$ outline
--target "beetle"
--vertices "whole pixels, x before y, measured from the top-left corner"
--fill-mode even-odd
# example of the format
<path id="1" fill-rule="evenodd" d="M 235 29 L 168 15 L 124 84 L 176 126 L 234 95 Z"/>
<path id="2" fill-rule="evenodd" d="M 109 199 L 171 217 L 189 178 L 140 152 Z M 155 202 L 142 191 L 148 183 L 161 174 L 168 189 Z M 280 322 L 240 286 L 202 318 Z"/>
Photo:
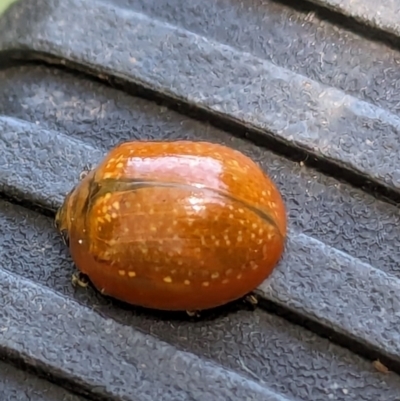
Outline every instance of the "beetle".
<path id="1" fill-rule="evenodd" d="M 240 152 L 224 145 L 206 142 L 180 140 L 168 142 L 148 141 L 129 141 L 120 143 L 109 151 L 96 167 L 83 173 L 79 182 L 66 196 L 55 217 L 55 224 L 69 248 L 72 259 L 78 270 L 89 278 L 93 285 L 102 293 L 130 304 L 159 310 L 180 311 L 199 311 L 213 308 L 246 296 L 266 279 L 277 264 L 284 250 L 287 228 L 285 205 L 279 191 L 271 179 L 252 159 Z"/>

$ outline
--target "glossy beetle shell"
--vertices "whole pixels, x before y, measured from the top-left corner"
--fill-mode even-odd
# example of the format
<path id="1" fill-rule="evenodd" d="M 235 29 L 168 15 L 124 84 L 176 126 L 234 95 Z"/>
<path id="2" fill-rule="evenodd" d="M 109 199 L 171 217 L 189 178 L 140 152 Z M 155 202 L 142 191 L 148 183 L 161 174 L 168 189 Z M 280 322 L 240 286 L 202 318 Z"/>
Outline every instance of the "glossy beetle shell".
<path id="1" fill-rule="evenodd" d="M 254 290 L 271 272 L 283 253 L 286 234 L 286 214 L 282 199 L 275 185 L 251 159 L 237 151 L 221 145 L 203 142 L 178 141 L 174 142 L 135 142 L 122 143 L 110 151 L 97 167 L 88 173 L 68 195 L 56 215 L 56 226 L 67 238 L 73 260 L 79 270 L 88 276 L 96 288 L 105 294 L 135 305 L 164 310 L 202 310 L 218 306 L 239 298 Z"/>

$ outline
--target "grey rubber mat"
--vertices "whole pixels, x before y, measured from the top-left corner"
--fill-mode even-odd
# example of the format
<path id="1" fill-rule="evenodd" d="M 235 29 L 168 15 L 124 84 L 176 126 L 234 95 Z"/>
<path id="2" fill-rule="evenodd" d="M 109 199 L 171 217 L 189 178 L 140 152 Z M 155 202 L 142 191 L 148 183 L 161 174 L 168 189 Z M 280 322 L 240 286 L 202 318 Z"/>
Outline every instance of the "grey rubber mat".
<path id="1" fill-rule="evenodd" d="M 0 384 L 12 399 L 22 399 L 27 392 L 38 393 L 37 399 L 152 400 L 359 400 L 400 400 L 400 280 L 399 223 L 400 175 L 398 171 L 400 120 L 398 116 L 398 51 L 392 42 L 378 41 L 360 32 L 359 25 L 372 26 L 372 9 L 367 2 L 357 11 L 363 15 L 351 31 L 350 12 L 329 11 L 329 0 L 320 9 L 310 3 L 220 0 L 214 2 L 167 0 L 159 1 L 123 0 L 102 2 L 25 0 L 12 6 L 0 20 L 0 255 L 0 356 L 4 362 L 0 371 Z M 75 266 L 53 225 L 54 213 L 86 164 L 96 163 L 115 143 L 131 138 L 206 140 L 226 144 L 252 157 L 275 180 L 288 208 L 289 233 L 285 254 L 272 275 L 256 290 L 261 304 L 253 311 L 239 301 L 194 320 L 180 314 L 162 313 L 131 307 L 103 296 L 91 287 L 75 289 L 70 282 Z M 376 359 L 384 363 L 389 372 L 377 370 Z"/>

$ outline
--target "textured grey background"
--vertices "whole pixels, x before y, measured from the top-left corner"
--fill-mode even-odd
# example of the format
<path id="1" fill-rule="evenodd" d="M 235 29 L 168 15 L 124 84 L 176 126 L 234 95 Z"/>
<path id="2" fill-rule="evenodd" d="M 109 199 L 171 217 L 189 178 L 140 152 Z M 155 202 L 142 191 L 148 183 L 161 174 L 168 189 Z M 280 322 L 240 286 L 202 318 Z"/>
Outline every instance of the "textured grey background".
<path id="1" fill-rule="evenodd" d="M 400 8 L 399 3 L 395 0 L 385 0 L 384 2 L 378 3 L 372 0 L 310 0 L 314 3 L 351 17 L 360 22 L 368 26 L 379 29 L 386 33 L 393 35 L 396 39 L 400 34 L 399 26 Z"/>
<path id="2" fill-rule="evenodd" d="M 399 156 L 393 150 L 399 150 L 400 117 L 384 109 L 363 101 L 336 88 L 324 85 L 257 57 L 168 24 L 153 19 L 144 14 L 100 3 L 93 7 L 83 0 L 55 1 L 50 4 L 43 0 L 36 1 L 28 0 L 24 6 L 9 15 L 0 26 L 1 39 L 0 50 L 21 50 L 29 46 L 30 50 L 88 67 L 97 75 L 106 74 L 141 85 L 177 101 L 188 102 L 230 122 L 237 123 L 291 148 L 301 149 L 320 160 L 345 169 L 363 179 L 377 183 L 396 194 L 398 200 L 400 193 L 400 175 L 395 168 L 399 163 Z M 52 17 L 44 19 L 40 14 L 32 18 L 38 4 L 44 6 Z M 17 23 L 19 19 L 29 14 L 30 23 L 23 26 Z M 124 34 L 109 29 L 116 26 L 125 26 Z M 67 34 L 64 26 L 70 26 Z"/>
<path id="3" fill-rule="evenodd" d="M 291 310 L 301 316 L 321 323 L 338 333 L 354 338 L 383 355 L 390 357 L 400 365 L 400 336 L 397 329 L 400 324 L 400 316 L 396 313 L 400 308 L 400 280 L 355 258 L 295 230 L 290 230 L 285 252 L 279 266 L 262 286 L 260 294 L 269 300 Z M 102 152 L 76 139 L 72 140 L 67 136 L 43 130 L 35 124 L 0 117 L 0 142 L 5 151 L 5 159 L 0 158 L 0 165 L 6 166 L 1 170 L 0 185 L 7 194 L 29 192 L 33 203 L 46 206 L 54 198 L 55 208 L 61 205 L 62 194 L 68 193 L 72 182 L 77 182 L 77 178 L 84 165 L 99 162 Z M 57 161 L 57 163 L 47 163 L 46 159 Z M 200 135 L 193 139 L 201 140 L 204 136 Z M 284 182 L 282 190 L 286 192 Z M 21 173 L 15 175 L 16 170 Z M 51 184 L 57 182 L 56 186 Z"/>
<path id="4" fill-rule="evenodd" d="M 84 401 L 84 398 L 72 394 L 58 386 L 55 385 L 46 380 L 41 379 L 36 376 L 15 368 L 7 364 L 0 362 L 0 392 L 4 400 L 11 401 Z"/>
<path id="5" fill-rule="evenodd" d="M 113 386 L 114 367 L 122 358 L 114 357 L 105 364 L 104 357 L 116 354 L 126 357 L 141 352 L 126 346 L 136 330 L 162 340 L 170 346 L 197 356 L 204 361 L 210 360 L 230 371 L 236 371 L 240 376 L 293 400 L 309 400 L 333 397 L 339 400 L 346 400 L 349 393 L 357 400 L 381 399 L 395 401 L 400 391 L 400 383 L 396 374 L 383 375 L 377 372 L 369 362 L 355 355 L 350 351 L 335 345 L 302 328 L 261 310 L 250 313 L 235 306 L 216 314 L 213 318 L 198 322 L 151 313 L 122 305 L 104 297 L 91 288 L 87 290 L 73 289 L 70 283 L 70 276 L 74 269 L 67 252 L 61 241 L 52 228 L 52 221 L 48 218 L 8 203 L 1 203 L 1 225 L 1 267 L 17 276 L 10 276 L 0 270 L 3 287 L 2 321 L 6 321 L 8 328 L 0 339 L 0 350 L 5 348 L 6 352 L 23 350 L 21 358 L 34 366 L 41 365 L 65 384 L 66 379 L 76 382 L 74 390 L 86 391 L 94 381 L 103 383 L 104 388 Z M 165 345 L 158 347 L 155 340 L 149 339 L 153 351 L 141 354 L 144 359 L 165 358 Z M 119 338 L 109 346 L 103 341 L 109 334 L 104 323 L 94 327 L 86 321 L 103 322 L 102 318 L 107 320 L 111 326 L 110 331 Z M 133 374 L 128 382 L 120 381 L 118 391 L 132 392 L 131 380 L 139 373 L 133 368 L 126 368 Z M 41 332 L 45 328 L 51 338 L 57 338 L 63 358 L 56 357 L 57 343 L 50 347 L 46 337 Z M 70 367 L 79 362 L 87 372 L 86 377 Z M 10 247 L 17 247 L 24 252 L 17 257 Z M 95 386 L 95 396 L 102 395 L 105 389 Z M 64 306 L 60 311 L 58 305 L 65 305 L 69 314 L 65 316 Z M 155 381 L 152 386 L 162 388 L 162 383 Z M 14 287 L 19 285 L 26 289 L 19 291 Z M 8 290 L 9 294 L 4 305 L 4 295 Z M 108 376 L 103 372 L 112 369 Z M 16 280 L 23 276 L 22 283 Z M 73 346 L 82 341 L 82 346 Z M 196 388 L 195 382 L 189 389 Z"/>
<path id="6" fill-rule="evenodd" d="M 204 390 L 215 399 L 244 399 L 244 395 L 267 400 L 400 400 L 399 375 L 378 373 L 366 357 L 382 358 L 399 373 L 399 212 L 393 198 L 389 203 L 343 181 L 345 170 L 382 181 L 379 190 L 396 190 L 399 51 L 342 28 L 336 20 L 310 13 L 311 5 L 294 8 L 274 2 L 222 0 L 212 2 L 165 0 L 154 2 L 119 0 L 88 9 L 79 2 L 28 2 L 8 20 L 1 21 L 3 48 L 29 50 L 23 57 L 40 61 L 0 67 L 0 193 L 12 202 L 0 201 L 0 255 L 1 301 L 0 358 L 29 367 L 31 375 L 5 365 L 3 388 L 23 400 L 22 379 L 29 387 L 37 374 L 57 384 L 38 379 L 38 392 L 47 390 L 50 398 L 73 397 L 58 385 L 93 399 L 146 399 L 162 393 L 165 399 L 202 399 Z M 221 309 L 196 322 L 179 315 L 158 313 L 130 307 L 99 295 L 93 288 L 75 290 L 69 281 L 74 266 L 53 225 L 51 214 L 75 182 L 83 165 L 100 157 L 115 143 L 130 138 L 197 138 L 224 143 L 248 154 L 272 176 L 284 196 L 290 219 L 290 237 L 285 256 L 273 275 L 260 289 L 268 301 L 252 312 L 239 302 Z M 135 89 L 123 84 L 131 81 L 149 87 L 170 102 L 177 97 L 188 106 L 207 109 L 206 117 L 223 123 L 224 131 L 128 93 Z M 282 138 L 293 130 L 285 157 L 240 137 L 245 127 L 252 136 L 259 127 L 263 137 Z M 321 160 L 331 156 L 333 178 L 308 166 L 314 154 Z M 89 60 L 95 77 L 77 73 Z M 121 20 L 127 21 L 132 37 L 118 32 Z M 342 348 L 329 341 L 337 333 L 341 334 Z M 362 149 L 369 149 L 368 159 L 354 157 Z M 54 55 L 49 59 L 37 53 L 37 49 Z M 1 53 L 7 62 L 17 53 Z M 119 89 L 112 88 L 115 76 L 120 78 Z M 63 68 L 69 58 L 79 64 Z M 45 67 L 41 59 L 57 63 Z M 82 6 L 68 10 L 68 3 Z M 334 93 L 336 98 L 320 102 Z M 277 316 L 270 311 L 293 315 Z M 364 346 L 357 350 L 351 341 Z M 293 162 L 301 156 L 305 163 Z M 270 143 L 275 152 L 281 148 Z M 12 385 L 6 377 L 16 378 Z"/>

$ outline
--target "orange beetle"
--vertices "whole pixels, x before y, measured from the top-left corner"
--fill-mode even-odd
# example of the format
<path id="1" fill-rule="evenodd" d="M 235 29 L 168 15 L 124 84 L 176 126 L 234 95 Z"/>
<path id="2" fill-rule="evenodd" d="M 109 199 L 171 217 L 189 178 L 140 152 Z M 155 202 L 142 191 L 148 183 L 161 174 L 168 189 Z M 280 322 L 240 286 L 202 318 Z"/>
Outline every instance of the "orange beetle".
<path id="1" fill-rule="evenodd" d="M 283 201 L 275 185 L 253 161 L 242 153 L 222 145 L 204 142 L 177 141 L 173 142 L 135 142 L 123 142 L 111 150 L 95 169 L 91 170 L 67 196 L 56 216 L 56 226 L 67 241 L 74 262 L 79 271 L 87 275 L 94 286 L 104 294 L 134 305 L 163 310 L 199 311 L 219 306 L 247 295 L 266 279 L 282 255 L 286 236 L 286 214 Z"/>

